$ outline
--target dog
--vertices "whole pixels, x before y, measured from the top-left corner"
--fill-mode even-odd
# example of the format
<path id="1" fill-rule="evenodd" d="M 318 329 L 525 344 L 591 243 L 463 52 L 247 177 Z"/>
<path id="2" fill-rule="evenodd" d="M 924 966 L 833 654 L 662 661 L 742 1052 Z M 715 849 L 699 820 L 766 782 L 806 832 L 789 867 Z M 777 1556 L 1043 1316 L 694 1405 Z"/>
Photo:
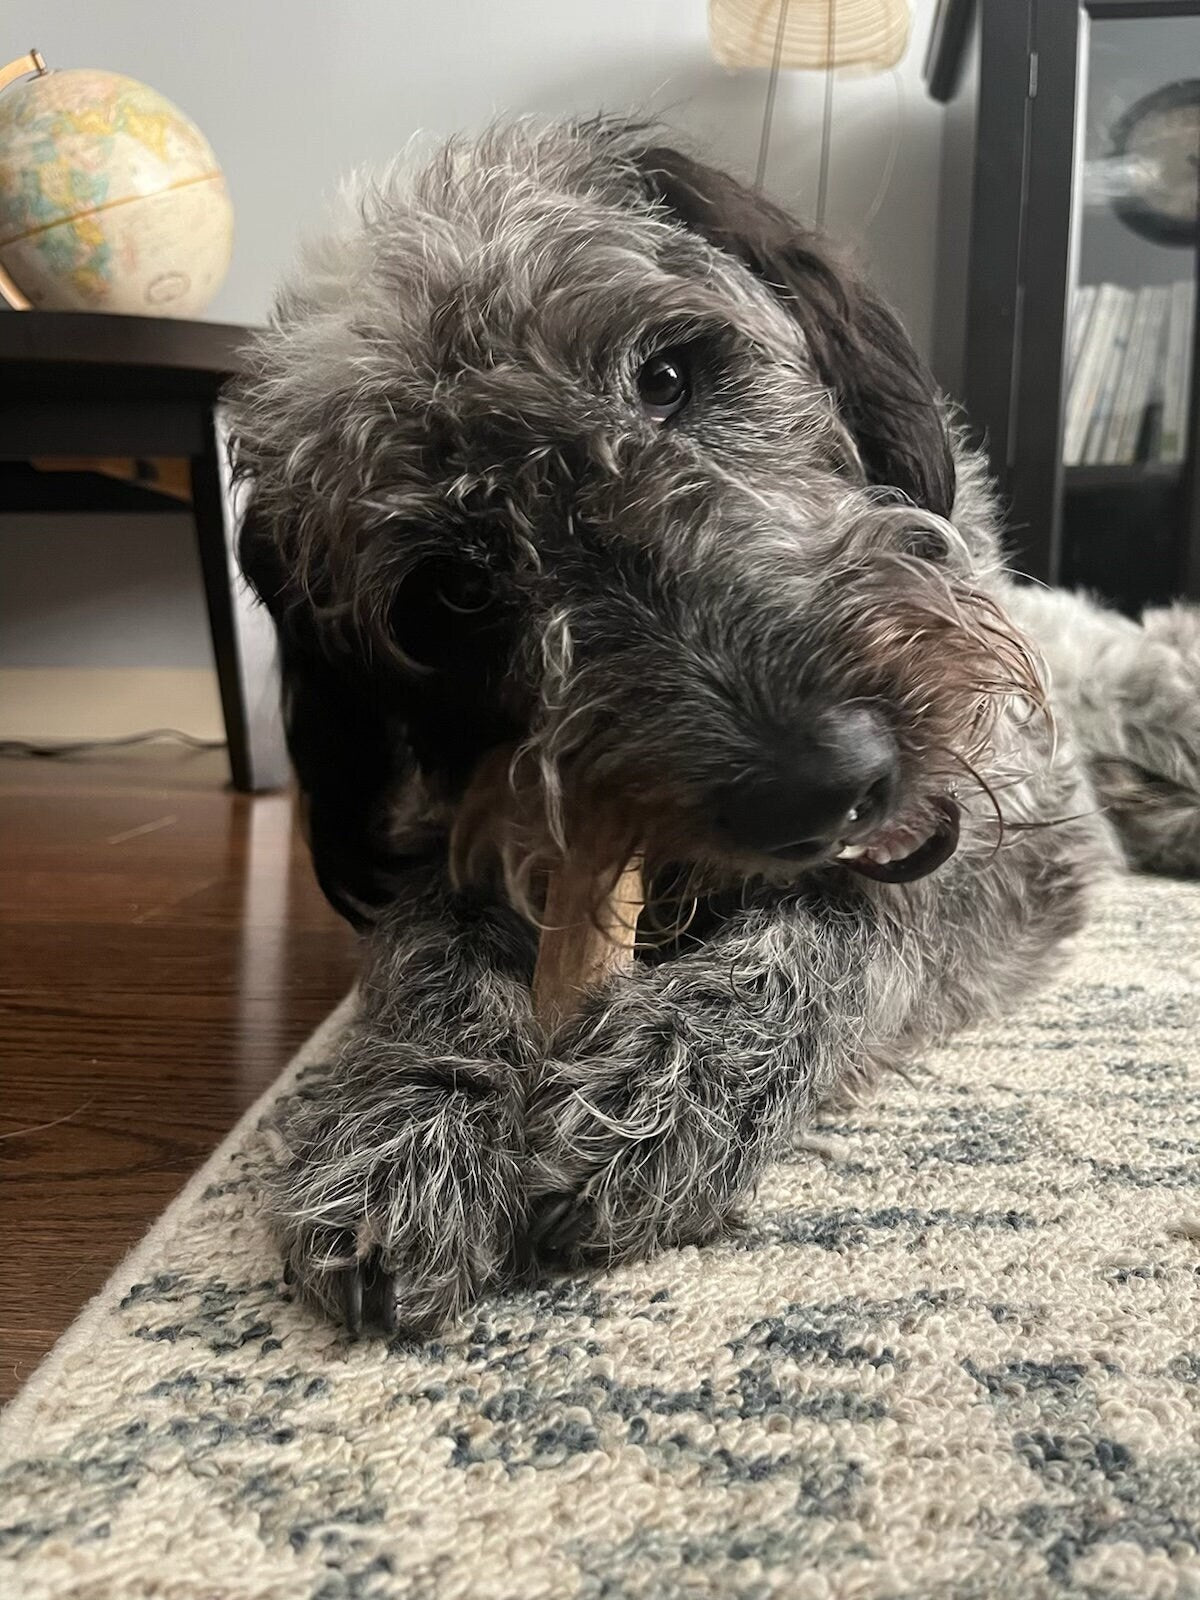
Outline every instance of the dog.
<path id="1" fill-rule="evenodd" d="M 366 942 L 359 1015 L 330 1064 L 288 1104 L 269 1202 L 290 1282 L 344 1324 L 421 1337 L 463 1313 L 480 1294 L 554 1264 L 586 1268 L 716 1239 L 735 1225 L 763 1167 L 820 1107 L 850 1099 L 960 1027 L 994 1015 L 1043 980 L 1126 850 L 1139 866 L 1194 871 L 1200 863 L 1200 641 L 1194 612 L 1165 611 L 1141 626 L 1009 577 L 989 478 L 894 315 L 821 238 L 735 179 L 666 144 L 652 126 L 604 119 L 574 124 L 517 123 L 449 146 L 412 179 L 393 172 L 363 187 L 350 223 L 307 252 L 231 399 L 238 468 L 252 486 L 239 555 L 278 632 L 286 724 L 319 884 Z M 544 864 L 590 846 L 596 817 L 614 860 L 631 847 L 644 852 L 650 929 L 631 973 L 611 979 L 547 1040 L 530 1009 Z M 487 871 L 462 873 L 461 822 L 474 773 L 499 750 L 527 822 L 498 840 Z"/>

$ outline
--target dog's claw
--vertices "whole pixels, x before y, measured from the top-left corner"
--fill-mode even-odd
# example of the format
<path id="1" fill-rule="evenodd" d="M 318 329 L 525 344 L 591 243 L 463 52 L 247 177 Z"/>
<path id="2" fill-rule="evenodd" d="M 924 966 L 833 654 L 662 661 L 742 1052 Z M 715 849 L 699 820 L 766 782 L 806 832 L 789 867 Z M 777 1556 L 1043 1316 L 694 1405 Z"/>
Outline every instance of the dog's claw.
<path id="1" fill-rule="evenodd" d="M 381 1278 L 381 1290 L 380 1321 L 387 1335 L 394 1335 L 399 1329 L 399 1313 L 394 1279 L 390 1273 L 382 1273 Z"/>
<path id="2" fill-rule="evenodd" d="M 303 1267 L 291 1258 L 285 1258 L 283 1269 L 284 1284 L 301 1292 L 306 1288 L 338 1317 L 349 1337 L 358 1338 L 368 1329 L 381 1329 L 390 1335 L 398 1330 L 400 1313 L 397 1299 L 395 1275 L 382 1266 L 377 1252 L 348 1266 L 330 1269 L 313 1277 L 306 1277 Z"/>
<path id="3" fill-rule="evenodd" d="M 364 1286 L 364 1317 L 366 1321 L 381 1328 L 388 1334 L 396 1333 L 398 1325 L 398 1314 L 395 1277 L 376 1257 L 364 1264 L 365 1279 Z"/>
<path id="4" fill-rule="evenodd" d="M 362 1333 L 363 1288 L 362 1269 L 360 1263 L 340 1271 L 340 1289 L 344 1324 L 351 1336 L 356 1338 Z"/>
<path id="5" fill-rule="evenodd" d="M 543 1197 L 530 1221 L 528 1233 L 528 1242 L 535 1256 L 560 1264 L 578 1264 L 575 1236 L 579 1227 L 579 1196 L 572 1194 L 555 1194 Z"/>

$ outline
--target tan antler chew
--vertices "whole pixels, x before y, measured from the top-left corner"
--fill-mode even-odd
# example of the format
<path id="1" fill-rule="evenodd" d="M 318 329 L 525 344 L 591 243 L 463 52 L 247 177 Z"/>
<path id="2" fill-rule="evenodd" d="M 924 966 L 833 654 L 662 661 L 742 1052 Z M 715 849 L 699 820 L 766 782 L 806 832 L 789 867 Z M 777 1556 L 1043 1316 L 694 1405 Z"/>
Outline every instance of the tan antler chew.
<path id="1" fill-rule="evenodd" d="M 608 976 L 632 965 L 637 922 L 644 905 L 644 885 L 640 857 L 631 859 L 605 893 L 605 885 L 626 846 L 614 846 L 605 859 L 601 841 L 607 836 L 600 816 L 595 817 L 584 848 L 553 864 L 547 872 L 543 924 L 533 982 L 534 1012 L 548 1033 L 575 1012 L 585 993 Z M 512 780 L 512 746 L 499 746 L 484 755 L 460 803 L 451 840 L 452 869 L 457 883 L 476 881 L 493 866 L 506 834 L 519 833 L 526 820 L 527 798 L 515 789 Z"/>
<path id="2" fill-rule="evenodd" d="M 595 866 L 584 867 L 567 861 L 550 874 L 543 917 L 544 923 L 533 980 L 534 1012 L 549 1033 L 570 1017 L 588 990 L 610 975 L 632 966 L 637 921 L 644 904 L 644 886 L 641 860 L 636 857 L 627 864 L 608 894 L 597 904 Z"/>

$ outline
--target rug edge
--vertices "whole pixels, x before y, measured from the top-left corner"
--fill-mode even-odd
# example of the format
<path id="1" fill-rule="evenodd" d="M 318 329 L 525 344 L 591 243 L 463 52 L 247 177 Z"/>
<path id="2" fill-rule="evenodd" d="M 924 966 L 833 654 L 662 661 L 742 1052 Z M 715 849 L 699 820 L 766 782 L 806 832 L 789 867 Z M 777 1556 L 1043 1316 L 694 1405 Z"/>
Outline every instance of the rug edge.
<path id="1" fill-rule="evenodd" d="M 312 1032 L 268 1086 L 257 1097 L 159 1215 L 139 1241 L 120 1260 L 97 1291 L 86 1302 L 0 1413 L 0 1447 L 6 1444 L 14 1429 L 23 1431 L 35 1423 L 43 1396 L 66 1361 L 86 1342 L 96 1323 L 113 1310 L 112 1300 L 121 1298 L 141 1275 L 143 1267 L 182 1211 L 189 1209 L 211 1180 L 212 1170 L 230 1155 L 291 1076 L 321 1054 L 347 1023 L 353 1012 L 357 992 L 352 989 Z"/>

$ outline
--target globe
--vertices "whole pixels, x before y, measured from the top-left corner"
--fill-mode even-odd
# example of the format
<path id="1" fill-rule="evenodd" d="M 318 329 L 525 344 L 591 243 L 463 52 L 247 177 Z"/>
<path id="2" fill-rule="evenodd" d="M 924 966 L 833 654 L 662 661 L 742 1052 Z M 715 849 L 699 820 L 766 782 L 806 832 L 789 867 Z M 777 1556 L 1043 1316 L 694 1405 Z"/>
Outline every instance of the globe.
<path id="1" fill-rule="evenodd" d="M 32 307 L 186 317 L 197 315 L 215 295 L 227 272 L 232 250 L 232 209 L 223 175 L 209 144 L 197 127 L 162 95 L 135 80 L 106 71 L 75 69 L 37 72 L 0 91 L 0 265 Z"/>

